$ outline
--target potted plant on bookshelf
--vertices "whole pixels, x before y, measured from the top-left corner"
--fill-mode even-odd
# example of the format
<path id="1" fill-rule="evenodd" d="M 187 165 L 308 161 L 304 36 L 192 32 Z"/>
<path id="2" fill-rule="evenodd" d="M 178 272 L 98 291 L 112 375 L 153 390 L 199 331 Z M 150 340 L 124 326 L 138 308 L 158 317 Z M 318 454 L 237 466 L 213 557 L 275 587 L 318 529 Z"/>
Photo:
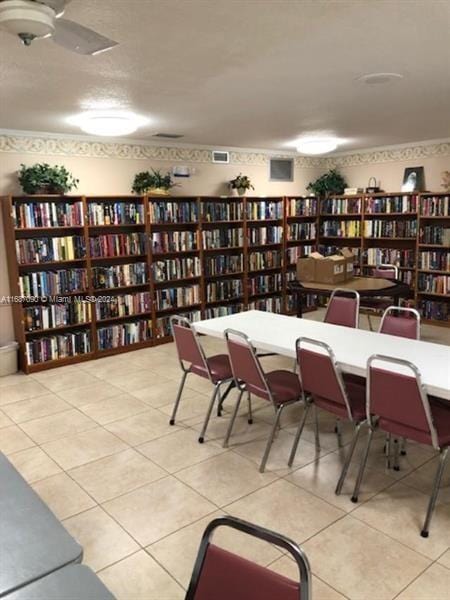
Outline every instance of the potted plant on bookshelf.
<path id="1" fill-rule="evenodd" d="M 325 198 L 331 195 L 338 195 L 343 194 L 347 184 L 345 178 L 341 175 L 337 169 L 332 169 L 321 176 L 313 182 L 309 183 L 306 189 L 319 198 Z"/>
<path id="2" fill-rule="evenodd" d="M 145 194 L 164 195 L 168 195 L 171 189 L 179 184 L 174 183 L 169 172 L 164 175 L 158 170 L 151 169 L 151 171 L 145 171 L 136 174 L 133 182 L 132 191 L 139 195 Z"/>
<path id="3" fill-rule="evenodd" d="M 63 166 L 54 165 L 53 167 L 46 163 L 38 163 L 29 167 L 21 163 L 21 168 L 18 174 L 18 179 L 24 193 L 32 195 L 37 194 L 49 195 L 53 194 L 62 195 L 70 192 L 73 188 L 77 188 L 79 181 Z"/>
<path id="4" fill-rule="evenodd" d="M 244 196 L 249 189 L 255 189 L 250 180 L 249 177 L 240 173 L 239 175 L 229 182 L 231 190 L 241 196 Z"/>

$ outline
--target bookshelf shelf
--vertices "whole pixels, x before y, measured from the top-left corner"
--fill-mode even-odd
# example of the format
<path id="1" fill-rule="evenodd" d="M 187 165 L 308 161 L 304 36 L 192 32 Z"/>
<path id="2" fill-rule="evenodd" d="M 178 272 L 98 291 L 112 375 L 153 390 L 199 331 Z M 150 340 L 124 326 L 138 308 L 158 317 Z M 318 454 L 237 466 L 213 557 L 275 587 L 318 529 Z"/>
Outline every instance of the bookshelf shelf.
<path id="1" fill-rule="evenodd" d="M 19 268 L 37 268 L 39 269 L 43 267 L 49 267 L 62 266 L 66 264 L 77 263 L 81 263 L 86 262 L 87 258 L 83 258 L 81 259 L 75 259 L 59 261 L 52 261 L 36 263 L 17 263 Z"/>
<path id="2" fill-rule="evenodd" d="M 151 317 L 153 312 L 149 311 L 147 312 L 142 312 L 133 314 L 125 315 L 103 319 L 97 319 L 97 325 L 101 326 L 104 324 L 119 322 L 132 319 L 139 319 L 143 317 Z"/>
<path id="3" fill-rule="evenodd" d="M 126 254 L 122 255 L 110 256 L 95 257 L 93 256 L 90 258 L 91 262 L 95 262 L 112 261 L 125 259 L 128 260 L 137 259 L 141 259 L 146 258 L 147 254 Z"/>
<path id="4" fill-rule="evenodd" d="M 173 279 L 165 281 L 154 281 L 154 286 L 158 288 L 170 287 L 174 286 L 178 286 L 182 284 L 187 283 L 198 281 L 201 277 L 200 275 L 198 276 L 187 277 L 185 278 Z"/>
<path id="5" fill-rule="evenodd" d="M 85 225 L 74 225 L 72 226 L 52 226 L 46 227 L 24 228 L 14 228 L 15 233 L 20 234 L 18 233 L 32 234 L 33 236 L 38 232 L 58 232 L 74 230 L 83 230 Z"/>
<path id="6" fill-rule="evenodd" d="M 91 320 L 86 322 L 73 324 L 69 324 L 62 326 L 44 329 L 30 330 L 25 330 L 25 335 L 28 336 L 40 335 L 41 336 L 45 334 L 50 334 L 73 329 L 81 329 L 85 327 L 90 327 L 92 322 Z"/>
<path id="7" fill-rule="evenodd" d="M 205 280 L 211 280 L 227 278 L 238 278 L 243 276 L 245 272 L 241 271 L 238 271 L 240 272 L 233 272 L 225 273 L 214 275 L 205 275 L 203 276 Z"/>

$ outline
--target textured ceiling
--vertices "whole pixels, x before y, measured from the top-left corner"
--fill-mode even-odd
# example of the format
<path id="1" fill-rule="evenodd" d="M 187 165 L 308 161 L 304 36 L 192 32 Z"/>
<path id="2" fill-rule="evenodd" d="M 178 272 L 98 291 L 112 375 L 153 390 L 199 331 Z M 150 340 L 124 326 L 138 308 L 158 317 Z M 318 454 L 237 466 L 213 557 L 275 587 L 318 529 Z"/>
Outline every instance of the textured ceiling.
<path id="1" fill-rule="evenodd" d="M 121 46 L 93 58 L 70 53 L 43 39 L 26 48 L 11 36 L 0 31 L 0 128 L 77 134 L 77 128 L 67 124 L 66 118 L 83 110 L 101 107 L 130 109 L 149 117 L 153 121 L 132 138 L 148 140 L 156 131 L 185 134 L 181 142 L 197 144 L 275 149 L 282 150 L 286 143 L 307 132 L 326 131 L 348 140 L 340 149 L 347 150 L 449 137 L 450 133 L 450 2 L 446 0 L 330 0 L 72 0 L 64 15 L 119 42 Z M 368 86 L 354 80 L 362 74 L 383 71 L 403 73 L 404 80 L 383 86 Z"/>

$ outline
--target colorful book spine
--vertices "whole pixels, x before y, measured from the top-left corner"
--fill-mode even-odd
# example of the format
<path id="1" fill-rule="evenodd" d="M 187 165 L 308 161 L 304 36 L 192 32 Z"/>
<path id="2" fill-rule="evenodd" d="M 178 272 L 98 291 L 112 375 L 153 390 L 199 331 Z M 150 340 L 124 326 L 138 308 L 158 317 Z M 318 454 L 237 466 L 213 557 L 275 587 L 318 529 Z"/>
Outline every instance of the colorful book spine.
<path id="1" fill-rule="evenodd" d="M 90 331 L 81 331 L 49 336 L 33 339 L 25 343 L 25 350 L 28 364 L 32 365 L 69 357 L 86 354 L 91 351 L 90 338 Z"/>
<path id="2" fill-rule="evenodd" d="M 14 213 L 15 227 L 19 229 L 32 228 L 73 227 L 80 227 L 84 225 L 84 218 L 83 205 L 81 201 L 71 202 L 31 202 L 16 202 L 14 206 Z"/>
<path id="3" fill-rule="evenodd" d="M 399 220 L 391 219 L 387 220 L 371 219 L 365 221 L 364 228 L 364 235 L 368 238 L 414 238 L 417 234 L 417 219 L 411 219 Z"/>
<path id="4" fill-rule="evenodd" d="M 450 303 L 448 302 L 437 301 L 427 300 L 420 300 L 418 306 L 419 311 L 422 317 L 425 319 L 441 321 L 450 321 Z"/>
<path id="5" fill-rule="evenodd" d="M 138 285 L 148 283 L 147 264 L 142 262 L 130 264 L 118 265 L 103 267 L 95 267 L 92 269 L 93 275 L 93 287 L 96 289 L 105 289 Z"/>
<path id="6" fill-rule="evenodd" d="M 427 244 L 437 245 L 450 246 L 450 227 L 446 226 L 436 225 L 429 225 L 420 227 L 419 237 L 420 243 Z"/>
<path id="7" fill-rule="evenodd" d="M 151 311 L 151 297 L 149 292 L 142 292 L 139 293 L 110 296 L 106 302 L 96 302 L 96 316 L 97 320 L 103 320 L 131 316 L 143 313 L 147 313 Z"/>
<path id="8" fill-rule="evenodd" d="M 289 225 L 288 236 L 289 241 L 310 240 L 314 240 L 316 237 L 316 224 L 307 222 L 305 223 L 292 223 Z"/>
<path id="9" fill-rule="evenodd" d="M 25 330 L 29 332 L 73 325 L 88 323 L 91 318 L 91 307 L 90 303 L 82 301 L 77 301 L 70 303 L 65 303 L 24 307 L 24 322 Z"/>
<path id="10" fill-rule="evenodd" d="M 251 245 L 257 245 L 257 246 L 269 244 L 277 244 L 281 243 L 283 235 L 283 228 L 280 226 L 268 226 L 266 227 L 249 227 L 247 233 L 250 246 Z"/>
<path id="11" fill-rule="evenodd" d="M 435 251 L 421 251 L 419 254 L 419 269 L 428 270 L 432 270 L 445 271 L 450 272 L 450 251 L 442 250 Z"/>
<path id="12" fill-rule="evenodd" d="M 129 224 L 134 226 L 145 223 L 144 212 L 144 207 L 142 203 L 124 202 L 119 201 L 117 202 L 88 202 L 88 208 L 89 226 L 125 225 Z"/>
<path id="13" fill-rule="evenodd" d="M 283 218 L 283 204 L 281 201 L 277 202 L 273 201 L 261 200 L 259 201 L 252 201 L 247 203 L 247 218 L 250 220 L 277 220 Z"/>
<path id="14" fill-rule="evenodd" d="M 335 215 L 344 214 L 357 214 L 361 213 L 361 198 L 330 198 L 322 201 L 322 214 L 331 214 Z"/>
<path id="15" fill-rule="evenodd" d="M 376 247 L 374 248 L 369 248 L 364 251 L 363 258 L 364 264 L 375 266 L 382 264 L 392 264 L 400 267 L 415 268 L 415 250 L 403 250 L 392 248 L 380 248 Z"/>
<path id="16" fill-rule="evenodd" d="M 249 310 L 258 310 L 270 312 L 278 314 L 282 312 L 282 301 L 280 297 L 273 297 L 256 299 L 251 301 L 248 306 Z"/>
<path id="17" fill-rule="evenodd" d="M 169 232 L 153 232 L 152 237 L 152 245 L 153 253 L 181 252 L 194 250 L 198 250 L 198 240 L 197 233 L 193 231 L 171 231 Z"/>
<path id="18" fill-rule="evenodd" d="M 450 195 L 437 195 L 435 196 L 426 196 L 421 198 L 421 215 L 424 216 L 442 217 L 446 217 L 450 216 Z"/>
<path id="19" fill-rule="evenodd" d="M 170 317 L 161 317 L 156 320 L 156 338 L 158 339 L 170 336 L 172 335 L 171 327 L 170 322 Z M 182 316 L 188 318 L 190 322 L 193 322 L 201 320 L 201 310 L 187 311 L 182 310 L 181 312 Z"/>
<path id="20" fill-rule="evenodd" d="M 446 295 L 450 293 L 450 276 L 437 275 L 429 274 L 419 273 L 418 278 L 418 290 L 423 292 Z"/>
<path id="21" fill-rule="evenodd" d="M 98 346 L 100 350 L 108 350 L 148 341 L 152 338 L 152 321 L 149 319 L 127 322 L 97 329 Z"/>
<path id="22" fill-rule="evenodd" d="M 242 201 L 231 201 L 227 202 L 202 202 L 202 217 L 205 222 L 223 221 L 234 221 L 243 219 L 243 206 Z"/>
<path id="23" fill-rule="evenodd" d="M 243 287 L 241 279 L 225 279 L 223 280 L 209 282 L 206 287 L 206 300 L 208 303 L 239 298 L 243 295 Z"/>
<path id="24" fill-rule="evenodd" d="M 322 222 L 321 229 L 321 235 L 325 237 L 354 238 L 361 236 L 361 220 L 351 220 L 347 219 L 345 220 L 326 220 Z"/>
<path id="25" fill-rule="evenodd" d="M 282 256 L 280 251 L 275 250 L 273 251 L 257 252 L 253 252 L 249 254 L 249 270 L 251 271 L 268 269 L 281 267 L 282 261 Z"/>
<path id="26" fill-rule="evenodd" d="M 154 262 L 152 266 L 153 270 L 153 274 L 155 282 L 160 282 L 173 281 L 179 279 L 183 279 L 195 277 L 200 277 L 201 273 L 201 266 L 199 257 L 190 257 L 188 258 L 180 258 L 161 260 Z"/>
<path id="27" fill-rule="evenodd" d="M 66 236 L 62 237 L 42 238 L 34 238 L 20 239 L 16 240 L 16 253 L 19 264 L 37 264 L 50 262 L 67 261 L 79 259 L 83 259 L 86 255 L 86 251 L 84 237 L 80 236 Z"/>
<path id="28" fill-rule="evenodd" d="M 366 198 L 366 203 L 365 210 L 366 214 L 370 214 L 409 213 L 413 213 L 417 212 L 418 202 L 418 195 L 397 195 L 399 196 L 371 197 Z"/>
<path id="29" fill-rule="evenodd" d="M 265 275 L 261 275 L 254 277 L 250 277 L 248 281 L 248 292 L 250 296 L 266 293 L 277 292 L 281 290 L 282 284 L 282 276 L 280 272 L 275 274 Z"/>
<path id="30" fill-rule="evenodd" d="M 22 296 L 32 296 L 37 297 L 78 292 L 81 293 L 87 291 L 88 285 L 87 269 L 66 269 L 68 270 L 48 271 L 27 273 L 20 276 L 19 281 L 20 292 Z"/>
<path id="31" fill-rule="evenodd" d="M 146 254 L 146 241 L 145 234 L 141 233 L 128 233 L 126 234 L 109 234 L 92 237 L 89 239 L 91 256 L 95 258 L 100 257 L 129 256 Z"/>
<path id="32" fill-rule="evenodd" d="M 222 275 L 243 272 L 243 254 L 241 253 L 236 255 L 229 254 L 223 255 L 207 257 L 205 259 L 204 265 L 205 275 L 208 276 Z"/>
<path id="33" fill-rule="evenodd" d="M 200 286 L 196 284 L 190 286 L 165 288 L 156 290 L 156 302 L 158 311 L 187 306 L 200 303 Z"/>
<path id="34" fill-rule="evenodd" d="M 207 229 L 202 232 L 203 243 L 204 249 L 212 249 L 232 247 L 238 247 L 243 245 L 243 228 L 220 228 L 218 229 Z"/>
<path id="35" fill-rule="evenodd" d="M 152 223 L 183 223 L 198 222 L 198 206 L 196 201 L 173 202 L 159 201 L 150 202 L 150 214 Z"/>
<path id="36" fill-rule="evenodd" d="M 244 308 L 242 304 L 237 303 L 235 304 L 229 304 L 221 306 L 208 307 L 205 311 L 205 318 L 209 319 L 238 313 L 242 312 Z"/>
<path id="37" fill-rule="evenodd" d="M 317 208 L 318 202 L 316 198 L 289 198 L 287 201 L 287 217 L 310 216 L 317 216 Z"/>
<path id="38" fill-rule="evenodd" d="M 299 258 L 303 258 L 307 256 L 314 251 L 314 246 L 310 245 L 302 245 L 300 246 L 291 247 L 287 249 L 287 259 L 288 265 L 296 264 L 296 263 Z"/>

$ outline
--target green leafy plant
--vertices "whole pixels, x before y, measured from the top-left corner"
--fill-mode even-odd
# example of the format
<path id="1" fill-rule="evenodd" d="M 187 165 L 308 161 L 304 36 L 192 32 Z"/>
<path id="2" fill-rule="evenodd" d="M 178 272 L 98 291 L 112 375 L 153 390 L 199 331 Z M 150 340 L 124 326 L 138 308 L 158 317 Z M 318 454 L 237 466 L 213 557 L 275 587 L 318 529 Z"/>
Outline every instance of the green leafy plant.
<path id="1" fill-rule="evenodd" d="M 229 182 L 232 189 L 243 190 L 241 191 L 246 191 L 250 189 L 254 190 L 255 189 L 250 180 L 248 176 L 242 175 L 242 173 Z"/>
<path id="2" fill-rule="evenodd" d="M 55 165 L 53 167 L 46 163 L 38 163 L 32 166 L 28 167 L 21 163 L 21 168 L 18 174 L 18 180 L 25 194 L 64 194 L 78 187 L 79 180 L 75 178 L 64 166 Z"/>
<path id="3" fill-rule="evenodd" d="M 145 194 L 154 189 L 161 189 L 168 191 L 178 185 L 172 181 L 170 173 L 163 175 L 160 170 L 151 169 L 151 171 L 145 171 L 136 174 L 133 182 L 132 191 L 137 194 Z"/>
<path id="4" fill-rule="evenodd" d="M 309 183 L 306 189 L 318 197 L 324 197 L 335 194 L 343 194 L 344 190 L 347 186 L 347 182 L 337 169 L 332 169 L 321 176 L 313 182 Z"/>

